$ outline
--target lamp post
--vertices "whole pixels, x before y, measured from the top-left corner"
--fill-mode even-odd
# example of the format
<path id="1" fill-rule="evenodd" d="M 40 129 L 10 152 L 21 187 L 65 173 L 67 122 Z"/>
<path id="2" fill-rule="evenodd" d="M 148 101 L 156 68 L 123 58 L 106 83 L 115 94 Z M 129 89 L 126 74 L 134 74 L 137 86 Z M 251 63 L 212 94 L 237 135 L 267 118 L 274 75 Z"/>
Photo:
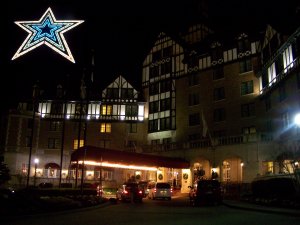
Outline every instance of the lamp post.
<path id="1" fill-rule="evenodd" d="M 34 188 L 36 185 L 36 178 L 37 166 L 39 162 L 39 160 L 40 159 L 36 158 L 34 160 L 35 167 L 34 174 Z"/>

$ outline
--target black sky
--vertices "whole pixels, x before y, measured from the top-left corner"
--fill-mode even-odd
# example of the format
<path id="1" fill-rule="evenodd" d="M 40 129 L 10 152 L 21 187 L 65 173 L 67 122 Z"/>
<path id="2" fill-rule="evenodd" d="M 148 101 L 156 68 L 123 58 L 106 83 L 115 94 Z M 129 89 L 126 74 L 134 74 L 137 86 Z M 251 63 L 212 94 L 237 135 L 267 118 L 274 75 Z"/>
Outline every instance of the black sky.
<path id="1" fill-rule="evenodd" d="M 2 81 L 1 100 L 5 106 L 12 106 L 19 98 L 30 95 L 33 84 L 39 79 L 41 87 L 45 89 L 50 86 L 53 90 L 58 83 L 63 83 L 68 74 L 69 80 L 74 80 L 74 87 L 79 88 L 79 81 L 85 68 L 90 66 L 92 48 L 95 52 L 95 71 L 94 80 L 100 91 L 119 75 L 123 75 L 131 83 L 136 87 L 140 85 L 141 77 L 141 65 L 146 55 L 152 46 L 157 36 L 160 31 L 178 29 L 188 22 L 199 19 L 199 13 L 195 4 L 198 0 L 166 1 L 151 0 L 134 1 L 56 0 L 11 0 L 6 4 L 5 13 L 0 14 L 0 23 L 6 33 L 1 32 L 0 60 L 1 78 L 8 81 Z M 48 47 L 43 45 L 11 62 L 12 57 L 27 36 L 26 32 L 15 24 L 14 21 L 27 20 L 39 20 L 49 6 L 52 10 L 57 20 L 68 19 L 85 20 L 84 23 L 65 33 L 66 39 L 77 64 L 71 63 Z M 287 20 L 286 16 L 295 9 L 292 4 L 283 7 L 282 2 L 266 1 L 240 1 L 236 2 L 232 0 L 224 1 L 209 1 L 210 10 L 209 15 L 218 28 L 229 32 L 233 27 L 240 26 L 246 22 L 253 26 L 257 26 L 257 21 L 279 20 Z M 268 7 L 268 3 L 276 4 L 272 10 Z"/>

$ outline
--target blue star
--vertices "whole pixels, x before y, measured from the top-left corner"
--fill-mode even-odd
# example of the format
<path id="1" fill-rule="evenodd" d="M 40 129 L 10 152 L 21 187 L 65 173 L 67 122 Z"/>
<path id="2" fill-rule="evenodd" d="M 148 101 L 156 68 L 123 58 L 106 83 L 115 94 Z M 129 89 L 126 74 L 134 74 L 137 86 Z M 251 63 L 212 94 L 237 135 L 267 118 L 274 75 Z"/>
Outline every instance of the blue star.
<path id="1" fill-rule="evenodd" d="M 15 23 L 27 32 L 30 33 L 29 34 L 18 50 L 15 54 L 12 59 L 13 60 L 40 46 L 44 44 L 51 48 L 58 53 L 72 62 L 75 63 L 75 61 L 68 46 L 63 34 L 67 31 L 82 23 L 85 21 L 79 20 L 56 20 L 52 11 L 49 7 L 39 21 L 19 21 Z"/>

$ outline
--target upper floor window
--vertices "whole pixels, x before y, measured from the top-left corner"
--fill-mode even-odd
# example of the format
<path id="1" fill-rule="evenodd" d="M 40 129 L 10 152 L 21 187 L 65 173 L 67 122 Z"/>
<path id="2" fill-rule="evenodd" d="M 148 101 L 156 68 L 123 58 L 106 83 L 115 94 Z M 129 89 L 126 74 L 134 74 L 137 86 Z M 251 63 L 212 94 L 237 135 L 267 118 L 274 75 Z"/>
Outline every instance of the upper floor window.
<path id="1" fill-rule="evenodd" d="M 172 70 L 172 65 L 171 61 L 163 63 L 161 65 L 161 75 L 170 73 L 172 71 L 171 68 Z"/>
<path id="2" fill-rule="evenodd" d="M 189 96 L 189 106 L 198 105 L 200 102 L 200 95 L 197 91 L 197 93 L 190 93 Z"/>
<path id="3" fill-rule="evenodd" d="M 255 104 L 253 103 L 248 103 L 250 104 L 245 104 L 241 105 L 241 117 L 246 117 L 255 116 Z"/>
<path id="4" fill-rule="evenodd" d="M 199 60 L 197 56 L 198 55 L 193 55 L 191 56 L 190 56 L 189 60 L 188 65 L 190 68 L 199 67 Z"/>
<path id="5" fill-rule="evenodd" d="M 161 118 L 160 121 L 160 130 L 165 130 L 170 129 L 171 125 L 170 127 L 170 118 L 168 117 L 164 118 Z"/>
<path id="6" fill-rule="evenodd" d="M 256 128 L 253 126 L 249 126 L 251 127 L 243 127 L 242 130 L 242 134 L 252 134 L 256 133 Z"/>
<path id="7" fill-rule="evenodd" d="M 170 47 L 163 48 L 162 52 L 162 56 L 163 58 L 167 58 L 171 57 L 172 53 L 172 46 L 168 46 Z"/>
<path id="8" fill-rule="evenodd" d="M 56 138 L 49 138 L 48 141 L 48 149 L 59 149 L 60 147 L 60 139 Z"/>
<path id="9" fill-rule="evenodd" d="M 218 66 L 214 68 L 213 71 L 213 80 L 216 80 L 224 78 L 224 73 L 223 66 Z"/>
<path id="10" fill-rule="evenodd" d="M 78 149 L 78 144 L 79 146 L 80 147 L 84 146 L 84 140 L 82 139 L 81 138 L 78 142 L 78 139 L 75 139 L 73 142 L 73 148 L 74 150 Z"/>
<path id="11" fill-rule="evenodd" d="M 128 116 L 137 116 L 138 114 L 138 106 L 136 105 L 126 105 L 125 111 L 125 115 Z"/>
<path id="12" fill-rule="evenodd" d="M 226 117 L 225 110 L 224 108 L 217 108 L 219 109 L 215 109 L 214 112 L 214 122 L 219 122 L 224 121 Z"/>
<path id="13" fill-rule="evenodd" d="M 153 83 L 152 82 L 149 86 L 149 93 L 150 95 L 154 95 L 159 93 L 159 83 L 157 82 Z"/>
<path id="14" fill-rule="evenodd" d="M 223 50 L 221 46 L 216 46 L 216 47 L 212 49 L 212 61 L 218 61 L 219 59 L 223 59 Z"/>
<path id="15" fill-rule="evenodd" d="M 101 115 L 112 115 L 112 105 L 107 105 L 103 104 L 105 105 L 101 105 Z"/>
<path id="16" fill-rule="evenodd" d="M 111 99 L 118 99 L 119 97 L 119 88 L 107 88 L 107 93 L 106 98 Z"/>
<path id="17" fill-rule="evenodd" d="M 158 119 L 154 119 L 156 120 L 149 120 L 149 127 L 148 125 L 149 132 L 153 132 L 158 131 Z"/>
<path id="18" fill-rule="evenodd" d="M 161 58 L 162 53 L 160 49 L 159 51 L 153 52 L 152 55 L 152 62 L 155 62 L 160 60 Z"/>
<path id="19" fill-rule="evenodd" d="M 135 123 L 129 123 L 127 127 L 128 131 L 128 133 L 137 133 L 137 124 Z"/>
<path id="20" fill-rule="evenodd" d="M 193 113 L 195 114 L 190 114 L 189 117 L 189 126 L 199 125 L 200 123 L 200 113 Z"/>
<path id="21" fill-rule="evenodd" d="M 100 126 L 100 133 L 111 133 L 111 123 L 101 123 Z"/>
<path id="22" fill-rule="evenodd" d="M 133 89 L 131 88 L 122 88 L 121 91 L 121 98 L 126 99 L 133 99 L 134 95 L 133 93 L 134 93 Z"/>
<path id="23" fill-rule="evenodd" d="M 162 99 L 160 102 L 160 111 L 165 111 L 170 109 L 171 108 L 170 105 L 170 98 L 165 98 L 167 99 Z"/>
<path id="24" fill-rule="evenodd" d="M 171 80 L 164 80 L 160 82 L 160 93 L 162 93 L 167 92 L 171 90 Z"/>
<path id="25" fill-rule="evenodd" d="M 82 104 L 78 103 L 75 105 L 75 114 L 78 115 L 85 115 L 86 113 L 86 104 Z"/>
<path id="26" fill-rule="evenodd" d="M 197 74 L 189 74 L 188 78 L 189 86 L 191 86 L 198 85 L 200 82 L 199 75 Z"/>
<path id="27" fill-rule="evenodd" d="M 287 98 L 286 89 L 284 83 L 280 84 L 280 85 L 278 89 L 279 93 L 279 100 L 280 102 Z"/>
<path id="28" fill-rule="evenodd" d="M 253 93 L 253 82 L 252 80 L 250 81 L 242 82 L 241 85 L 241 95 L 244 95 Z"/>
<path id="29" fill-rule="evenodd" d="M 276 70 L 275 63 L 273 63 L 268 69 L 268 76 L 269 84 L 275 83 L 276 81 Z"/>
<path id="30" fill-rule="evenodd" d="M 59 103 L 52 103 L 51 106 L 51 114 L 62 114 L 63 112 L 63 104 Z"/>
<path id="31" fill-rule="evenodd" d="M 50 125 L 49 130 L 52 131 L 60 131 L 62 128 L 62 123 L 59 121 L 50 121 Z"/>
<path id="32" fill-rule="evenodd" d="M 290 45 L 288 48 L 287 47 L 283 53 L 283 65 L 285 69 L 284 72 L 288 72 L 286 71 L 294 66 L 293 59 L 294 61 L 293 56 L 292 46 Z"/>
<path id="33" fill-rule="evenodd" d="M 246 58 L 248 59 L 241 60 L 239 63 L 240 73 L 244 73 L 247 72 L 252 71 L 252 63 L 250 58 Z"/>
<path id="34" fill-rule="evenodd" d="M 244 35 L 243 37 L 239 38 L 238 43 L 238 53 L 243 53 L 247 51 L 250 51 L 251 49 L 251 47 L 249 39 L 247 38 L 248 37 Z"/>
<path id="35" fill-rule="evenodd" d="M 153 101 L 155 102 L 150 102 L 149 105 L 149 113 L 154 113 L 159 111 L 159 101 Z"/>
<path id="36" fill-rule="evenodd" d="M 149 77 L 152 78 L 159 76 L 159 66 L 151 66 L 149 70 Z"/>
<path id="37" fill-rule="evenodd" d="M 221 88 L 215 88 L 214 91 L 214 95 L 213 97 L 214 101 L 218 101 L 219 100 L 225 99 L 225 91 L 224 87 L 219 87 Z"/>

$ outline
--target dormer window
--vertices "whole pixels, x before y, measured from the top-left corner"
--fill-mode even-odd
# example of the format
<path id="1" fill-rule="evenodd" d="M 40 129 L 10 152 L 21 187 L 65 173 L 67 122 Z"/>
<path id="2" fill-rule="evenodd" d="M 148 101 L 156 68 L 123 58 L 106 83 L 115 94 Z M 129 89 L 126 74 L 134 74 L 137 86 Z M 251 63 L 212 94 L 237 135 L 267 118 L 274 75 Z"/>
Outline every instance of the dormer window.
<path id="1" fill-rule="evenodd" d="M 238 53 L 246 53 L 248 50 L 250 53 L 251 49 L 251 45 L 247 35 L 243 33 L 244 34 L 241 34 L 238 38 Z"/>

